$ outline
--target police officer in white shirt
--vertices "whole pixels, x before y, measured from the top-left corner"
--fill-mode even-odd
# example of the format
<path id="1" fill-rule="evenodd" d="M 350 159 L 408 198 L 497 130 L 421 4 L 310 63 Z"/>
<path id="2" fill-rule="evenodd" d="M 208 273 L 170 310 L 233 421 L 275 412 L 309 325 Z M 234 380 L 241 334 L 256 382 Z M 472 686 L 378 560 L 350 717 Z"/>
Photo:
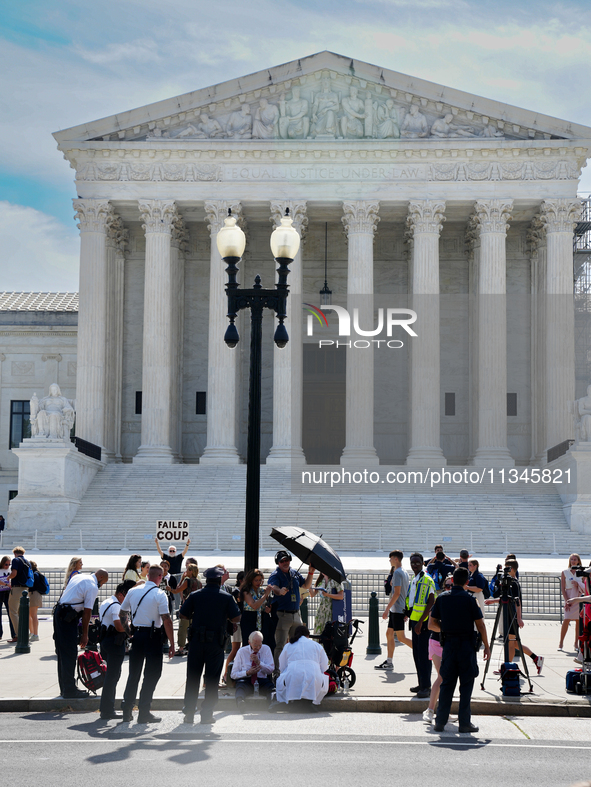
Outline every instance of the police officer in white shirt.
<path id="1" fill-rule="evenodd" d="M 153 715 L 150 711 L 153 694 L 162 671 L 163 656 L 162 649 L 164 634 L 170 643 L 169 658 L 173 657 L 175 652 L 173 627 L 166 593 L 159 588 L 163 573 L 161 566 L 152 566 L 149 571 L 147 582 L 130 590 L 121 605 L 120 620 L 125 627 L 129 616 L 133 632 L 132 645 L 129 661 L 129 674 L 122 705 L 124 722 L 131 721 L 141 674 L 145 663 L 144 675 L 138 703 L 139 712 L 137 720 L 139 724 L 160 722 L 161 718 Z"/>
<path id="2" fill-rule="evenodd" d="M 54 633 L 58 663 L 58 677 L 61 696 L 65 698 L 80 698 L 88 696 L 88 692 L 77 689 L 75 682 L 78 636 L 78 623 L 82 618 L 82 629 L 79 646 L 84 649 L 88 643 L 88 629 L 93 606 L 98 594 L 98 589 L 108 581 L 108 573 L 102 569 L 93 574 L 79 574 L 73 577 L 65 588 L 55 609 L 53 617 Z"/>
<path id="3" fill-rule="evenodd" d="M 100 605 L 99 612 L 99 620 L 101 624 L 100 645 L 101 654 L 107 664 L 107 670 L 100 700 L 100 717 L 104 720 L 122 718 L 122 714 L 115 713 L 115 693 L 125 655 L 125 644 L 129 631 L 123 626 L 119 615 L 122 603 L 129 589 L 128 583 L 124 582 L 118 585 L 114 594 Z"/>

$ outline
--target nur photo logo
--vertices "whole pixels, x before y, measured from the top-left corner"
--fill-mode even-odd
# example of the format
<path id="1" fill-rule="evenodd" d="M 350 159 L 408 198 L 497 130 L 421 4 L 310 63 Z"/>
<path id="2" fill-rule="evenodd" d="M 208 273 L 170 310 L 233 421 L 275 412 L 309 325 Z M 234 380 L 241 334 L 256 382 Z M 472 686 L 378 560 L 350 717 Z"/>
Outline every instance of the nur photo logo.
<path id="1" fill-rule="evenodd" d="M 319 339 L 319 348 L 330 346 L 345 346 L 351 349 L 368 349 L 373 346 L 378 347 L 385 346 L 390 349 L 401 349 L 405 343 L 400 339 L 392 339 L 394 328 L 401 328 L 412 338 L 419 336 L 410 326 L 417 321 L 418 315 L 414 310 L 399 308 L 378 308 L 377 313 L 377 327 L 367 330 L 360 327 L 359 322 L 359 309 L 354 307 L 352 321 L 348 310 L 342 306 L 332 305 L 322 305 L 318 307 L 308 303 L 302 304 L 309 313 L 307 321 L 307 337 L 314 336 L 314 317 L 323 329 L 330 328 L 325 312 L 332 311 L 338 315 L 338 331 L 339 337 L 373 337 L 381 335 L 385 328 L 387 339 L 374 339 L 360 338 L 343 341 L 328 339 Z"/>

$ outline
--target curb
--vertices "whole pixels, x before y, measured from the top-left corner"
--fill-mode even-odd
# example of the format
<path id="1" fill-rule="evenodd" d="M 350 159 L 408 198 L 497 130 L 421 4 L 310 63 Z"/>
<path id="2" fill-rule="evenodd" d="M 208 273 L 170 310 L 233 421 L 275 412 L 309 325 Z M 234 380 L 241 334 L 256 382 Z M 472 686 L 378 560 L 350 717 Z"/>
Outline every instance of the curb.
<path id="1" fill-rule="evenodd" d="M 509 701 L 500 697 L 490 700 L 472 700 L 471 711 L 474 715 L 575 717 L 584 717 L 591 718 L 591 698 L 577 702 L 571 702 L 567 700 L 536 702 L 526 697 L 521 703 L 513 698 Z M 322 703 L 321 709 L 332 712 L 416 713 L 422 713 L 428 706 L 427 701 L 409 698 L 355 697 L 333 697 L 326 698 Z M 100 696 L 76 700 L 67 700 L 60 698 L 20 698 L 0 698 L 0 712 L 66 712 L 99 711 Z M 155 697 L 152 703 L 151 711 L 182 711 L 183 699 L 179 697 Z M 228 712 L 237 712 L 233 696 L 219 699 L 217 710 Z M 265 699 L 249 700 L 249 705 L 254 711 L 259 703 L 264 709 Z M 458 713 L 458 700 L 453 700 L 452 713 Z"/>

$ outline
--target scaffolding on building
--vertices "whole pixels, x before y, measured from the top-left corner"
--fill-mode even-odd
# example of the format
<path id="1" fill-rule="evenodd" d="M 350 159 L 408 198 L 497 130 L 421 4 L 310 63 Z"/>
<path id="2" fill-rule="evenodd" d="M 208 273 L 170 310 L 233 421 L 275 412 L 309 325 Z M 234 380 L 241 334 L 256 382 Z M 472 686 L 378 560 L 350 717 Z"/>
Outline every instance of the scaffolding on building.
<path id="1" fill-rule="evenodd" d="M 587 386 L 591 383 L 591 195 L 578 195 L 582 201 L 582 212 L 580 220 L 576 223 L 573 242 L 573 263 L 574 285 L 575 315 L 575 354 L 576 376 L 576 398 L 585 395 Z"/>

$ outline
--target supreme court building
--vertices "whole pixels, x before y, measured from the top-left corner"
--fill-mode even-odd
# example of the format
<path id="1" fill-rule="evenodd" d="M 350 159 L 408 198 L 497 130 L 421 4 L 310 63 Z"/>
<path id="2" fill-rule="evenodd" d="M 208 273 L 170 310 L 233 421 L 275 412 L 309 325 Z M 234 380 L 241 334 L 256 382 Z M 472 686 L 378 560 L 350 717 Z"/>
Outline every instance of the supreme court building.
<path id="1" fill-rule="evenodd" d="M 266 287 L 273 286 L 275 266 L 269 247 L 269 235 L 288 206 L 303 243 L 291 268 L 287 326 L 291 340 L 284 350 L 273 346 L 274 319 L 269 311 L 264 320 L 262 462 L 269 464 L 310 463 L 505 467 L 546 464 L 546 450 L 573 437 L 572 401 L 585 392 L 585 379 L 576 386 L 573 299 L 573 230 L 581 212 L 576 188 L 591 147 L 591 129 L 322 51 L 312 56 L 53 134 L 76 177 L 75 211 L 81 238 L 76 387 L 76 435 L 102 448 L 107 463 L 238 465 L 245 455 L 248 382 L 248 320 L 241 313 L 239 347 L 230 350 L 222 341 L 227 325 L 224 269 L 215 242 L 229 207 L 248 237 L 238 281 L 249 288 L 258 273 Z M 316 321 L 311 339 L 306 304 L 318 307 L 326 272 L 333 304 L 349 307 L 364 296 L 374 307 L 405 306 L 417 311 L 416 334 L 400 355 L 385 350 L 317 349 L 323 331 Z M 337 339 L 335 313 L 328 313 L 327 335 Z M 322 455 L 321 441 L 329 441 L 333 451 Z"/>

